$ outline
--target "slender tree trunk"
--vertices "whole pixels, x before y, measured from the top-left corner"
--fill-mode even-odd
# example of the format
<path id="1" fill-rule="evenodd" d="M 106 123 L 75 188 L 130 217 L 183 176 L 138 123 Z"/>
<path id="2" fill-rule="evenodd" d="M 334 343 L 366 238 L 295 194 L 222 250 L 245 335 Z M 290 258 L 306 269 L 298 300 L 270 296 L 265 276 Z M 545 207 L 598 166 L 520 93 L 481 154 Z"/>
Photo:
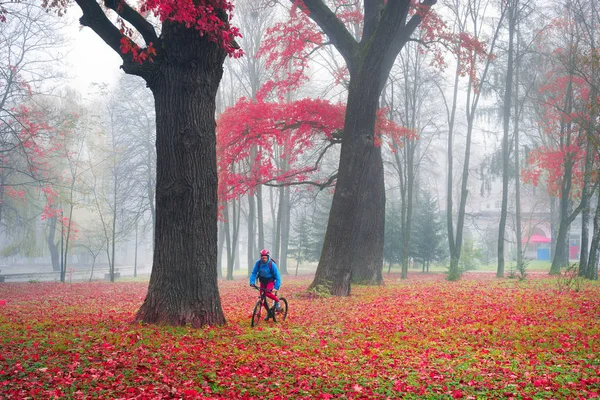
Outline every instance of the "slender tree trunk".
<path id="1" fill-rule="evenodd" d="M 225 224 L 222 222 L 218 222 L 218 242 L 217 265 L 217 274 L 218 278 L 223 278 L 222 269 L 222 262 L 223 258 L 222 256 L 225 244 Z"/>
<path id="2" fill-rule="evenodd" d="M 225 218 L 224 225 L 225 231 L 226 251 L 227 257 L 226 280 L 233 280 L 233 245 L 231 235 L 231 224 L 229 208 L 229 204 L 227 201 L 224 208 Z"/>
<path id="3" fill-rule="evenodd" d="M 405 145 L 405 151 L 407 163 L 406 168 L 407 177 L 406 182 L 406 194 L 405 198 L 406 204 L 405 218 L 403 222 L 403 253 L 402 270 L 401 279 L 407 279 L 408 275 L 410 248 L 410 242 L 412 223 L 413 199 L 414 175 L 414 144 L 412 141 L 408 141 Z"/>
<path id="4" fill-rule="evenodd" d="M 551 258 L 553 259 L 556 252 L 558 233 L 558 228 L 559 224 L 558 221 L 559 219 L 557 201 L 559 200 L 555 197 L 553 195 L 550 199 L 550 212 L 551 234 Z"/>
<path id="5" fill-rule="evenodd" d="M 56 229 L 57 221 L 57 217 L 53 217 L 49 219 L 48 235 L 46 239 L 50 253 L 51 258 L 52 268 L 54 272 L 61 272 L 60 265 L 60 256 L 57 243 L 55 243 Z"/>
<path id="6" fill-rule="evenodd" d="M 567 266 L 566 260 L 568 260 L 568 247 L 564 244 L 568 238 L 568 225 L 564 223 L 561 218 L 561 222 L 559 225 L 556 250 L 553 259 L 550 272 L 551 275 L 556 275 L 560 274 L 560 269 Z"/>
<path id="7" fill-rule="evenodd" d="M 138 277 L 137 276 L 137 269 L 138 249 L 138 222 L 136 218 L 135 229 L 135 242 L 134 261 L 134 278 Z"/>
<path id="8" fill-rule="evenodd" d="M 599 190 L 594 221 L 593 231 L 585 278 L 598 280 L 598 254 L 600 242 L 600 192 Z M 591 105 L 589 122 L 590 126 L 587 132 L 587 139 L 588 143 L 594 143 L 596 151 L 600 151 L 598 139 L 598 122 L 599 109 L 598 102 L 592 100 Z M 597 30 L 596 24 L 599 16 L 596 9 L 597 2 L 592 2 L 591 17 L 591 54 L 597 54 L 598 49 L 596 40 Z M 592 88 L 590 98 L 597 99 L 599 92 L 600 78 L 598 64 L 596 61 L 591 63 Z M 590 194 L 590 199 L 593 195 L 594 194 Z"/>
<path id="9" fill-rule="evenodd" d="M 5 174 L 3 174 L 1 170 L 0 173 L 0 224 L 1 226 L 3 215 L 3 211 L 4 195 L 4 191 L 6 178 Z"/>
<path id="10" fill-rule="evenodd" d="M 61 226 L 60 251 L 60 257 L 61 255 L 60 264 L 60 281 L 64 283 L 65 281 L 64 257 L 64 224 L 61 222 Z M 61 220 L 62 222 L 63 218 L 63 214 L 61 210 Z"/>
<path id="11" fill-rule="evenodd" d="M 114 177 L 113 209 L 112 234 L 112 239 L 111 243 L 112 247 L 112 254 L 111 261 L 109 266 L 110 270 L 110 282 L 114 282 L 115 278 L 115 264 L 116 242 L 116 232 L 117 210 L 117 189 L 118 183 L 117 168 L 114 164 L 115 172 Z"/>
<path id="12" fill-rule="evenodd" d="M 515 178 L 515 213 L 516 221 L 515 225 L 517 252 L 517 266 L 519 267 L 523 264 L 522 231 L 521 201 L 520 170 L 520 139 L 519 124 L 520 120 L 519 103 L 520 66 L 520 64 L 516 62 L 515 69 L 515 81 L 514 112 L 515 117 L 514 124 L 514 138 Z M 519 43 L 520 37 L 517 31 L 517 43 Z M 517 49 L 517 57 L 519 53 Z"/>
<path id="13" fill-rule="evenodd" d="M 248 276 L 251 274 L 255 259 L 255 255 L 257 251 L 256 246 L 256 227 L 255 223 L 256 219 L 256 204 L 255 197 L 253 193 L 248 195 L 248 205 L 249 209 L 248 214 L 248 222 L 247 226 L 248 232 L 247 264 L 248 272 Z"/>
<path id="14" fill-rule="evenodd" d="M 231 260 L 227 260 L 231 263 L 231 267 L 228 267 L 228 280 L 229 278 L 229 270 L 233 271 L 234 269 L 239 269 L 239 230 L 240 223 L 241 205 L 241 200 L 232 200 L 233 210 L 233 225 L 232 250 L 231 254 L 232 254 Z M 233 279 L 233 275 L 231 272 L 231 279 Z M 236 268 L 236 262 L 238 267 Z"/>
<path id="15" fill-rule="evenodd" d="M 263 209 L 263 189 L 262 185 L 258 185 L 256 189 L 257 216 L 258 238 L 258 245 L 259 251 L 265 248 L 264 230 Z"/>
<path id="16" fill-rule="evenodd" d="M 580 247 L 579 276 L 586 276 L 588 259 L 589 233 L 590 206 L 591 188 L 591 177 L 593 161 L 593 146 L 588 139 L 586 147 L 585 170 L 584 180 L 581 197 L 582 207 L 581 218 L 582 224 Z"/>
<path id="17" fill-rule="evenodd" d="M 559 221 L 558 234 L 556 244 L 556 250 L 553 259 L 550 272 L 551 275 L 556 275 L 560 274 L 560 269 L 567 266 L 569 258 L 569 249 L 568 242 L 569 226 L 576 215 L 572 215 L 570 211 L 568 194 L 570 193 L 572 168 L 572 162 L 568 156 L 569 159 L 565 160 L 565 170 L 561 192 L 562 196 L 559 200 Z"/>
<path id="18" fill-rule="evenodd" d="M 503 128 L 502 151 L 503 168 L 502 201 L 499 226 L 498 247 L 498 263 L 496 277 L 504 277 L 505 262 L 504 255 L 504 250 L 506 226 L 508 207 L 509 161 L 509 135 L 512 98 L 513 80 L 513 69 L 515 21 L 514 20 L 515 8 L 514 10 L 516 0 L 509 0 L 507 5 L 508 9 L 508 30 L 509 36 L 507 69 L 505 85 L 503 112 Z"/>
<path id="19" fill-rule="evenodd" d="M 218 45 L 199 35 L 197 29 L 185 29 L 178 24 L 163 23 L 163 49 L 169 56 L 155 61 L 161 65 L 147 80 L 155 98 L 157 133 L 156 233 L 153 267 L 147 296 L 136 316 L 136 320 L 157 324 L 202 326 L 207 325 L 221 325 L 225 323 L 217 283 L 217 218 L 218 214 L 215 119 L 215 96 L 222 76 L 225 53 Z"/>
<path id="20" fill-rule="evenodd" d="M 287 275 L 288 273 L 287 263 L 289 246 L 290 232 L 291 217 L 290 194 L 290 188 L 285 186 L 283 196 L 283 214 L 282 218 L 281 241 L 281 253 L 279 261 L 280 273 Z"/>
<path id="21" fill-rule="evenodd" d="M 595 211 L 593 232 L 590 249 L 587 272 L 586 278 L 596 280 L 598 279 L 598 254 L 600 247 L 600 195 L 595 209 Z"/>
<path id="22" fill-rule="evenodd" d="M 447 146 L 447 165 L 446 210 L 448 241 L 449 246 L 450 262 L 448 278 L 452 280 L 458 279 L 460 275 L 458 267 L 459 258 L 459 254 L 457 254 L 456 243 L 454 235 L 453 218 L 453 191 L 454 187 L 453 176 L 453 137 L 456 113 L 458 92 L 460 64 L 460 59 L 458 59 L 456 68 L 453 94 L 452 107 L 449 116 L 449 126 Z"/>
<path id="23" fill-rule="evenodd" d="M 564 152 L 563 160 L 564 166 L 564 173 L 561 182 L 559 204 L 559 220 L 558 235 L 556 245 L 556 251 L 553 258 L 550 272 L 551 276 L 560 274 L 560 269 L 567 266 L 569 258 L 568 236 L 570 223 L 569 218 L 570 211 L 569 209 L 573 162 L 571 153 Z M 569 80 L 567 85 L 563 110 L 559 110 L 563 115 L 560 121 L 560 141 L 559 148 L 564 150 L 565 146 L 569 145 L 571 140 L 571 119 L 566 117 L 572 112 L 573 106 L 573 56 L 570 52 Z"/>
<path id="24" fill-rule="evenodd" d="M 281 238 L 283 218 L 284 186 L 279 186 L 278 191 L 277 212 L 276 216 L 274 219 L 274 245 L 272 250 L 272 254 L 279 264 L 281 261 Z"/>

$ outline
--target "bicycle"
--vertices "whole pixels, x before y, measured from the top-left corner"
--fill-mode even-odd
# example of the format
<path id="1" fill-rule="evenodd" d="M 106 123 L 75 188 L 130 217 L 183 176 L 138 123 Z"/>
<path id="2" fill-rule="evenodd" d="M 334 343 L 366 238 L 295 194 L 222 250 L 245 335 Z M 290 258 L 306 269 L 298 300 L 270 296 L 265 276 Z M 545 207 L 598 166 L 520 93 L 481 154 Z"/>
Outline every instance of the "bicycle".
<path id="1" fill-rule="evenodd" d="M 275 303 L 270 307 L 269 307 L 266 295 L 266 290 L 253 285 L 254 289 L 259 290 L 259 295 L 258 300 L 255 305 L 252 316 L 251 325 L 252 327 L 256 326 L 261 319 L 261 314 L 263 307 L 267 310 L 267 314 L 268 318 L 267 320 L 272 318 L 274 322 L 277 322 L 277 318 L 281 318 L 281 321 L 285 321 L 288 311 L 288 304 L 287 300 L 283 297 L 279 297 L 280 303 L 280 310 L 276 311 L 275 307 Z"/>

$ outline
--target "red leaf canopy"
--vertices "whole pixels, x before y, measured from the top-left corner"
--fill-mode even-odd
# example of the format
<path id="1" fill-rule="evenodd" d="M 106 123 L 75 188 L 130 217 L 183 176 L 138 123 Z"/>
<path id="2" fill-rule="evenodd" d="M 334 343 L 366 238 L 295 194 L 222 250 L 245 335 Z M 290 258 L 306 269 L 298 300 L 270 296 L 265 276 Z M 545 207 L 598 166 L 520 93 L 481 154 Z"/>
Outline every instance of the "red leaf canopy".
<path id="1" fill-rule="evenodd" d="M 236 105 L 226 110 L 217 121 L 217 143 L 219 178 L 219 193 L 221 201 L 226 201 L 252 191 L 258 185 L 269 182 L 288 183 L 305 181 L 319 172 L 319 166 L 313 163 L 308 165 L 310 157 L 304 155 L 309 151 L 324 148 L 340 141 L 344 125 L 345 105 L 317 99 L 305 99 L 287 103 L 255 102 L 242 98 Z M 376 125 L 377 143 L 381 142 L 384 136 L 396 141 L 408 134 L 408 130 L 387 119 L 384 112 L 379 112 Z"/>

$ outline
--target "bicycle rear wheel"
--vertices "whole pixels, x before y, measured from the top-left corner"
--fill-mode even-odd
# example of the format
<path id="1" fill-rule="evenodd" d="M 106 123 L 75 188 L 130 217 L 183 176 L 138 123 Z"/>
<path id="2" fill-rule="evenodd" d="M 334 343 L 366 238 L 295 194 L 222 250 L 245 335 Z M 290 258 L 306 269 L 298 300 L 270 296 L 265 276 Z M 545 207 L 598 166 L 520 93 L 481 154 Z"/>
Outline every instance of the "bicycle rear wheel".
<path id="1" fill-rule="evenodd" d="M 280 307 L 281 307 L 280 311 L 276 313 L 278 318 L 282 321 L 285 321 L 286 318 L 288 313 L 288 304 L 287 300 L 283 297 L 279 297 L 280 303 Z"/>
<path id="2" fill-rule="evenodd" d="M 253 311 L 251 323 L 251 327 L 252 327 L 256 326 L 259 322 L 261 318 L 262 302 L 258 301 L 255 306 Z"/>

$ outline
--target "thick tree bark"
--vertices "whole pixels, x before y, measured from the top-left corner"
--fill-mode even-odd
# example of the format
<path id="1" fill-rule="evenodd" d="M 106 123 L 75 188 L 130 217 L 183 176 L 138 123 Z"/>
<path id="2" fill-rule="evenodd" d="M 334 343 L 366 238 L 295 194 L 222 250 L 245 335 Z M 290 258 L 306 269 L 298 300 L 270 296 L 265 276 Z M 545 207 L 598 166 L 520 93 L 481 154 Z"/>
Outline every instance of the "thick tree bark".
<path id="1" fill-rule="evenodd" d="M 199 34 L 195 29 L 185 29 L 178 25 L 164 23 L 162 34 L 164 51 L 169 54 L 156 62 L 154 73 L 146 78 L 155 98 L 157 134 L 156 234 L 153 267 L 147 296 L 136 316 L 136 320 L 157 324 L 202 326 L 207 325 L 220 325 L 225 323 L 217 283 L 217 217 L 218 209 L 217 190 L 215 101 L 217 89 L 222 76 L 225 51 Z"/>
<path id="2" fill-rule="evenodd" d="M 385 212 L 385 197 L 381 148 L 374 144 L 374 127 L 379 91 L 375 83 L 365 78 L 353 78 L 349 92 L 344 133 L 341 149 L 339 173 L 321 257 L 311 288 L 320 285 L 327 287 L 333 295 L 346 296 L 350 294 L 351 280 L 375 285 L 382 282 L 384 220 Z"/>
<path id="3" fill-rule="evenodd" d="M 126 3 L 106 0 L 104 6 L 113 10 L 136 29 L 146 44 L 153 43 L 157 53 L 152 59 L 140 63 L 133 60 L 131 53 L 122 53 L 122 42 L 131 43 L 121 30 L 111 22 L 96 0 L 75 0 L 83 12 L 80 22 L 84 26 L 88 26 L 123 59 L 122 69 L 127 73 L 142 76 L 153 93 L 156 113 L 156 148 L 157 152 L 156 213 L 153 264 L 147 295 L 134 320 L 153 324 L 206 326 L 225 324 L 217 284 L 217 218 L 218 214 L 215 118 L 217 88 L 222 77 L 226 51 L 206 35 L 200 35 L 199 31 L 174 22 L 163 21 L 160 38 L 156 33 L 154 26 Z M 221 9 L 221 17 L 226 23 L 227 13 Z"/>
<path id="4" fill-rule="evenodd" d="M 427 0 L 420 5 L 420 12 L 408 19 L 409 2 L 375 0 L 365 3 L 364 31 L 360 43 L 349 33 L 343 24 L 322 0 L 304 0 L 310 16 L 327 35 L 345 60 L 350 74 L 350 81 L 337 181 L 322 252 L 314 280 L 310 287 L 326 286 L 331 294 L 341 296 L 350 295 L 351 280 L 373 284 L 382 284 L 384 222 L 385 212 L 385 195 L 381 149 L 376 143 L 374 132 L 376 112 L 381 91 L 388 77 L 395 59 L 435 0 Z"/>

